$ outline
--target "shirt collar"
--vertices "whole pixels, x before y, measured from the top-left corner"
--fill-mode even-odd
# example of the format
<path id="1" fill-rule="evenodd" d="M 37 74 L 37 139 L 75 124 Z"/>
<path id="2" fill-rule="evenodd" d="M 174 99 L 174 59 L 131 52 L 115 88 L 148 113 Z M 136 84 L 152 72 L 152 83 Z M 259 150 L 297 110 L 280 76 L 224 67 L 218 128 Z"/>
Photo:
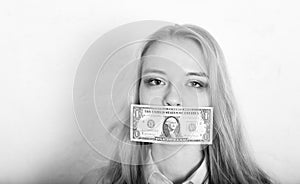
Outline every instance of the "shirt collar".
<path id="1" fill-rule="evenodd" d="M 154 163 L 151 152 L 151 148 L 148 153 L 148 159 L 145 165 L 143 166 L 144 168 L 145 177 L 148 184 L 154 184 L 159 183 L 168 184 L 172 184 L 174 183 L 161 173 L 156 164 Z M 201 164 L 195 172 L 185 181 L 181 184 L 191 184 L 202 183 L 206 180 L 205 184 L 206 182 L 207 184 L 207 172 L 206 159 L 205 157 L 203 161 Z"/>

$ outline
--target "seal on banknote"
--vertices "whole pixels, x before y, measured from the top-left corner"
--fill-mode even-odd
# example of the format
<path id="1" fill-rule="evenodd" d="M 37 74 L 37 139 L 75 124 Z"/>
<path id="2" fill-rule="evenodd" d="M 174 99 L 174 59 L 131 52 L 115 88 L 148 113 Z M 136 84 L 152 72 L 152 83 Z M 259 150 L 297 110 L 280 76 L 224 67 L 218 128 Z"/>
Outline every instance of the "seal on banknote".
<path id="1" fill-rule="evenodd" d="M 188 127 L 188 129 L 190 132 L 194 132 L 195 131 L 197 127 L 195 123 L 190 123 Z"/>
<path id="2" fill-rule="evenodd" d="M 154 120 L 151 119 L 147 121 L 147 125 L 149 128 L 153 128 L 155 125 L 155 124 Z"/>

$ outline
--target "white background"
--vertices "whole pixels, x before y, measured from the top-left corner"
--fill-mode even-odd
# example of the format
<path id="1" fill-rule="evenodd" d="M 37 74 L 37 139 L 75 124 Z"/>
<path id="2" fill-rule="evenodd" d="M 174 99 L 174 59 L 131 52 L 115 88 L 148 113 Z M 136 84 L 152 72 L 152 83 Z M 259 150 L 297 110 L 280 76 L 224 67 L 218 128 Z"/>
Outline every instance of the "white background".
<path id="1" fill-rule="evenodd" d="M 89 147 L 80 134 L 75 123 L 72 104 L 72 89 L 74 76 L 81 58 L 89 46 L 104 33 L 120 25 L 135 21 L 147 19 L 162 20 L 181 24 L 190 23 L 198 25 L 209 31 L 217 40 L 224 51 L 235 92 L 241 109 L 252 150 L 259 164 L 272 176 L 284 183 L 300 183 L 300 149 L 299 145 L 300 135 L 299 131 L 300 125 L 300 80 L 299 73 L 300 14 L 298 2 L 289 0 L 281 1 L 205 1 L 195 0 L 175 1 L 170 0 L 134 1 L 57 1 L 19 0 L 19 1 L 0 1 L 0 82 L 1 86 L 0 101 L 0 183 L 77 183 L 87 171 L 102 164 L 97 154 Z"/>

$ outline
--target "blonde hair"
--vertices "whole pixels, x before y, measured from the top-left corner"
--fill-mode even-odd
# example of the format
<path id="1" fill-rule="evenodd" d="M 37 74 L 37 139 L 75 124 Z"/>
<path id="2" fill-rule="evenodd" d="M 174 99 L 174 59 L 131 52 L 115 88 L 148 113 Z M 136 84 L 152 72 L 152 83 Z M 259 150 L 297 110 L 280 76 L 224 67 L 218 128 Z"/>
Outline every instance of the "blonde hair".
<path id="1" fill-rule="evenodd" d="M 207 163 L 209 183 L 241 183 L 245 184 L 260 183 L 272 183 L 268 175 L 260 169 L 251 157 L 244 141 L 244 137 L 242 133 L 241 123 L 241 119 L 232 89 L 227 71 L 225 60 L 221 49 L 216 41 L 206 30 L 194 25 L 176 25 L 178 24 L 163 27 L 150 36 L 141 49 L 140 57 L 144 56 L 148 49 L 155 43 L 171 38 L 184 38 L 193 40 L 199 45 L 208 69 L 210 96 L 211 100 L 211 104 L 214 108 L 214 115 L 213 144 L 206 147 L 204 151 L 207 158 Z M 104 182 L 105 179 L 112 183 L 146 183 L 142 166 L 143 161 L 146 159 L 146 153 L 151 144 L 131 142 L 129 139 L 129 130 L 128 126 L 124 126 L 121 136 L 122 142 L 117 148 L 115 155 L 115 161 L 111 161 L 102 180 L 98 183 Z M 139 103 L 138 94 L 133 103 Z M 138 93 L 139 83 L 137 86 L 137 95 Z"/>

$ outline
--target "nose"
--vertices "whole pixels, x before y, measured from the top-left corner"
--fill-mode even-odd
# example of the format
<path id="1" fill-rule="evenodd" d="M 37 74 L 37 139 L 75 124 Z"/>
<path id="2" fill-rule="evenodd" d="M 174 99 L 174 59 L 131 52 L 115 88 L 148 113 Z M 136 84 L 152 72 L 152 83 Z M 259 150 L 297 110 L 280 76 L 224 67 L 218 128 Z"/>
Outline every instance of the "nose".
<path id="1" fill-rule="evenodd" d="M 166 93 L 163 99 L 163 105 L 166 106 L 182 106 L 182 102 L 180 97 L 178 93 L 178 89 L 173 85 L 170 85 L 168 88 Z"/>

